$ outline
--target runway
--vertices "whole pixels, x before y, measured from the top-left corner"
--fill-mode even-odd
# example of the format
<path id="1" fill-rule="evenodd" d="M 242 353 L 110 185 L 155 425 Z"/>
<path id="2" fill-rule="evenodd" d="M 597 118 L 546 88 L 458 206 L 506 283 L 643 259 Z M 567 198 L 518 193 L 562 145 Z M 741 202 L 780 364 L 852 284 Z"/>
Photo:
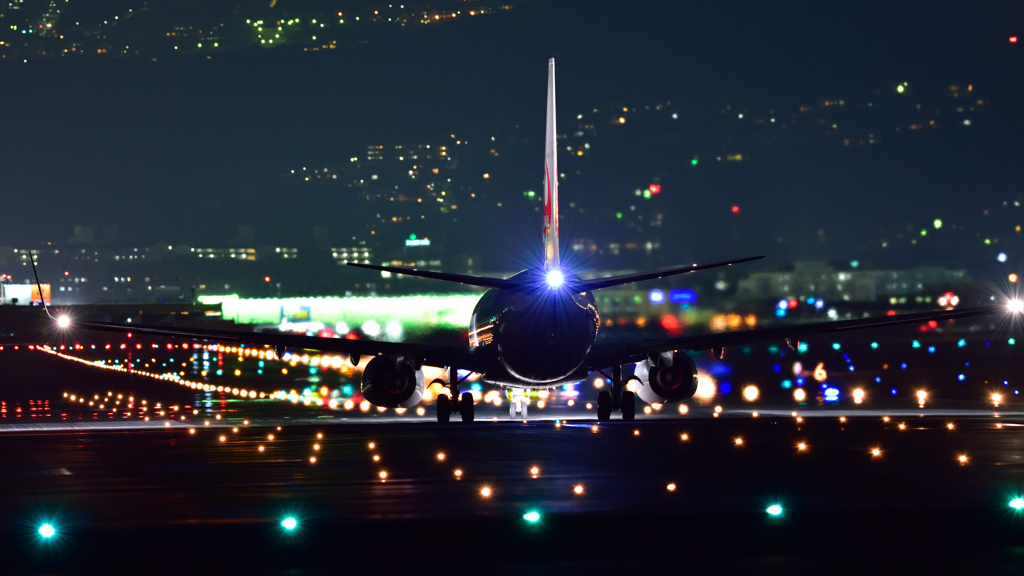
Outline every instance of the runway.
<path id="1" fill-rule="evenodd" d="M 836 571 L 917 572 L 928 569 L 1015 572 L 1024 546 L 1024 517 L 1010 503 L 1024 495 L 1024 410 L 983 403 L 930 401 L 927 407 L 890 406 L 790 407 L 728 403 L 696 405 L 684 416 L 667 409 L 627 422 L 596 423 L 585 409 L 552 408 L 525 422 L 508 420 L 507 409 L 480 405 L 477 422 L 438 425 L 430 415 L 332 411 L 286 402 L 211 398 L 168 382 L 142 383 L 138 377 L 45 356 L 30 368 L 31 382 L 20 381 L 29 397 L 47 392 L 50 401 L 0 421 L 0 542 L 4 573 L 158 573 L 205 572 L 303 574 L 345 570 L 465 573 L 557 573 L 681 569 L 701 572 L 746 570 L 773 573 Z M 95 403 L 93 407 L 61 395 L 72 388 Z M 51 539 L 39 535 L 44 523 L 55 529 Z M 293 531 L 281 523 L 294 518 Z"/>

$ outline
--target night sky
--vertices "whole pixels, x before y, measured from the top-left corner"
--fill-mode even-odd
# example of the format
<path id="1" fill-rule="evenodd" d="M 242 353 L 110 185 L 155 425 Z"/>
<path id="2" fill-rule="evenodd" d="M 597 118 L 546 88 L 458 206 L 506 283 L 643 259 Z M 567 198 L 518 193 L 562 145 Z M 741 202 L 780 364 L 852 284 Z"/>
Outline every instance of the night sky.
<path id="1" fill-rule="evenodd" d="M 364 46 L 312 54 L 297 49 L 255 50 L 219 54 L 210 60 L 189 56 L 148 61 L 137 58 L 74 58 L 0 63 L 0 215 L 0 246 L 68 239 L 75 224 L 118 225 L 123 243 L 224 244 L 240 223 L 274 228 L 270 236 L 283 242 L 306 238 L 312 224 L 344 227 L 344 203 L 281 196 L 275 183 L 290 167 L 338 162 L 376 142 L 429 140 L 450 132 L 479 133 L 488 127 L 520 125 L 532 139 L 535 164 L 521 166 L 522 174 L 541 173 L 546 59 L 557 58 L 560 124 L 568 125 L 576 112 L 611 101 L 641 105 L 671 99 L 680 105 L 711 109 L 727 103 L 763 108 L 857 96 L 905 81 L 939 91 L 947 84 L 970 83 L 991 102 L 983 121 L 963 140 L 945 136 L 928 143 L 822 160 L 814 147 L 779 151 L 779 156 L 688 194 L 681 190 L 672 200 L 686 256 L 703 258 L 767 253 L 777 259 L 858 255 L 890 231 L 936 218 L 972 220 L 981 207 L 1017 197 L 1022 187 L 1021 45 L 1010 46 L 1006 38 L 1021 32 L 1019 15 L 1007 12 L 1008 4 L 925 3 L 895 6 L 888 2 L 792 4 L 737 2 L 693 3 L 651 2 L 524 2 L 508 13 L 432 27 L 380 31 Z M 563 184 L 562 201 L 584 194 L 598 203 L 606 193 L 597 182 L 656 173 L 665 168 L 626 142 L 584 191 Z M 742 244 L 717 223 L 731 203 L 745 206 Z M 539 222 L 496 222 L 498 235 L 539 229 Z M 563 228 L 593 232 L 594 225 L 564 217 Z M 827 245 L 811 241 L 822 227 L 829 234 Z M 782 246 L 771 245 L 780 234 L 790 239 Z"/>

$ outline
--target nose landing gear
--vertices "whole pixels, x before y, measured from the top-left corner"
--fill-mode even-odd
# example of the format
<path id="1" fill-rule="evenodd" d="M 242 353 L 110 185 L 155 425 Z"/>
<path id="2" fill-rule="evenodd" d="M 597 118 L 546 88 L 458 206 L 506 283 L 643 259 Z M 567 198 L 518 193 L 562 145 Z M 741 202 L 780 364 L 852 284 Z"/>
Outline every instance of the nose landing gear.
<path id="1" fill-rule="evenodd" d="M 525 420 L 528 416 L 528 405 L 526 401 L 524 391 L 518 388 L 513 388 L 511 391 L 510 406 L 509 410 L 511 419 L 515 419 L 517 415 L 521 415 L 521 418 Z"/>

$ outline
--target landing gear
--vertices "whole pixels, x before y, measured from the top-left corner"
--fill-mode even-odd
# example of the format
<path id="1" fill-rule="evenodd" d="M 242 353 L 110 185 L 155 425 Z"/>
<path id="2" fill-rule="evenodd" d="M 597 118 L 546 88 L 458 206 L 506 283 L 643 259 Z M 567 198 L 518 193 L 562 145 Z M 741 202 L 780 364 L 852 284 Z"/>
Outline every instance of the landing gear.
<path id="1" fill-rule="evenodd" d="M 602 391 L 598 393 L 597 410 L 597 415 L 598 421 L 603 422 L 610 420 L 612 408 L 612 400 L 610 392 L 606 391 Z"/>
<path id="2" fill-rule="evenodd" d="M 517 414 L 521 414 L 521 418 L 525 420 L 527 417 L 528 412 L 527 403 L 525 399 L 525 394 L 523 390 L 519 388 L 514 388 L 511 390 L 510 401 L 510 418 L 515 420 Z"/>
<path id="3" fill-rule="evenodd" d="M 474 400 L 472 395 L 470 392 L 466 392 L 461 395 L 460 406 L 460 412 L 462 416 L 462 421 L 469 423 L 473 422 L 475 414 L 474 413 Z"/>
<path id="4" fill-rule="evenodd" d="M 635 419 L 635 396 L 633 392 L 626 391 L 623 380 L 621 366 L 612 366 L 612 391 L 600 391 L 598 397 L 597 420 L 603 422 L 611 420 L 611 411 L 620 410 L 624 421 L 631 421 Z"/>
<path id="5" fill-rule="evenodd" d="M 461 414 L 462 422 L 473 422 L 475 417 L 474 410 L 474 401 L 472 393 L 468 392 L 458 395 L 458 377 L 455 368 L 448 367 L 448 382 L 438 379 L 432 381 L 431 385 L 437 383 L 447 386 L 450 394 L 439 394 L 436 401 L 437 417 L 438 422 L 444 424 L 449 423 L 452 413 Z"/>
<path id="6" fill-rule="evenodd" d="M 624 421 L 633 421 L 635 418 L 635 397 L 634 392 L 626 391 L 622 393 L 622 398 L 620 403 L 620 407 Z"/>
<path id="7" fill-rule="evenodd" d="M 451 409 L 451 405 L 450 396 L 442 394 L 438 396 L 436 405 L 437 411 L 437 422 L 444 424 L 449 423 L 452 410 Z"/>

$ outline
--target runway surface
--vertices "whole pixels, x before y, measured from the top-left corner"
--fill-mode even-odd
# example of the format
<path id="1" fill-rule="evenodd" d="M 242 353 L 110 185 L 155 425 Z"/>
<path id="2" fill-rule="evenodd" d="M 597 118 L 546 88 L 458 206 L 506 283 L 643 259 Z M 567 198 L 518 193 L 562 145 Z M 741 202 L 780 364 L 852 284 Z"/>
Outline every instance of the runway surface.
<path id="1" fill-rule="evenodd" d="M 596 423 L 584 410 L 554 409 L 528 422 L 508 422 L 507 409 L 480 407 L 477 423 L 440 425 L 429 417 L 373 413 L 338 414 L 282 402 L 212 398 L 164 381 L 146 389 L 148 411 L 141 411 L 138 376 L 111 372 L 37 353 L 40 357 L 7 390 L 50 399 L 41 405 L 19 400 L 23 413 L 0 420 L 0 571 L 4 573 L 252 573 L 305 574 L 327 572 L 563 573 L 653 570 L 774 573 L 967 571 L 989 573 L 1017 572 L 1024 557 L 1024 517 L 1010 503 L 1024 494 L 1024 411 L 978 403 L 930 403 L 940 407 L 884 406 L 839 408 L 727 405 L 715 416 L 715 405 L 696 406 L 685 416 L 665 410 L 633 422 Z M 93 406 L 61 396 L 72 388 L 98 404 Z M 43 523 L 53 526 L 54 537 L 40 536 Z M 297 523 L 292 531 L 281 525 L 289 517 Z"/>

